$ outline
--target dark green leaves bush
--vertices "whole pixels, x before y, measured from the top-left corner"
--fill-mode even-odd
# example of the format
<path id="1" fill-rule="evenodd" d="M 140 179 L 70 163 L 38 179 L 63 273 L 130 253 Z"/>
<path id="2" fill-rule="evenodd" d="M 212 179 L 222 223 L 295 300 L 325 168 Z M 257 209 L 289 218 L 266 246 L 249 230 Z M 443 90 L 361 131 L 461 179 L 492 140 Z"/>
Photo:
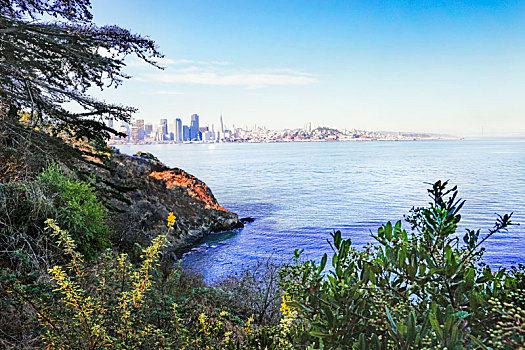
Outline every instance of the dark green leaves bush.
<path id="1" fill-rule="evenodd" d="M 340 231 L 332 233 L 332 247 L 334 251 L 328 273 L 324 271 L 329 258 L 325 253 L 319 265 L 313 261 L 287 266 L 283 273 L 283 288 L 289 300 L 288 304 L 297 314 L 296 345 L 300 347 L 312 346 L 334 349 L 413 349 L 430 348 L 467 349 L 484 348 L 483 344 L 491 339 L 498 320 L 503 324 L 509 321 L 509 313 L 496 309 L 499 305 L 493 300 L 508 300 L 519 279 L 504 269 L 495 272 L 479 263 L 484 251 L 481 246 L 486 239 L 497 232 L 505 231 L 510 224 L 511 215 L 499 216 L 493 229 L 481 238 L 480 231 L 468 230 L 462 245 L 456 233 L 461 217 L 459 213 L 464 201 L 457 199 L 457 188 L 447 189 L 447 183 L 436 182 L 429 191 L 432 201 L 428 208 L 413 209 L 406 221 L 413 226 L 408 232 L 399 220 L 395 225 L 389 222 L 378 229 L 375 239 L 376 243 L 361 251 L 352 248 L 351 239 L 343 239 Z"/>

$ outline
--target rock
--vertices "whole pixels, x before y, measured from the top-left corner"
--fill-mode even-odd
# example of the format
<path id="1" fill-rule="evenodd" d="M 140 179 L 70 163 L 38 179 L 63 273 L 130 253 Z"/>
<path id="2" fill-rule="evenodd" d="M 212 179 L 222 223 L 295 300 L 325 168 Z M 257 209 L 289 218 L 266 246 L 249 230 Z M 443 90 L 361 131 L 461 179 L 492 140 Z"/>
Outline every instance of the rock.
<path id="1" fill-rule="evenodd" d="M 241 218 L 240 220 L 243 224 L 250 223 L 254 222 L 255 220 L 254 218 L 250 217 L 244 217 L 246 218 Z"/>
<path id="2" fill-rule="evenodd" d="M 121 233 L 121 245 L 130 246 L 136 243 L 145 246 L 155 237 L 159 234 L 167 232 L 167 218 L 170 211 L 177 217 L 172 233 L 168 236 L 169 246 L 168 251 L 175 256 L 179 256 L 195 242 L 209 233 L 236 229 L 244 226 L 238 215 L 221 207 L 208 186 L 192 175 L 178 168 L 169 168 L 154 158 L 133 157 L 122 154 L 114 153 L 113 156 L 116 167 L 113 171 L 104 171 L 104 177 L 109 181 L 118 185 L 123 191 L 124 200 L 111 200 L 110 205 L 115 209 L 111 214 L 111 222 L 114 230 Z"/>
<path id="3" fill-rule="evenodd" d="M 159 171 L 153 172 L 149 175 L 155 178 L 164 181 L 168 189 L 172 189 L 176 187 L 184 187 L 189 195 L 204 204 L 205 209 L 214 209 L 227 212 L 227 210 L 220 206 L 207 185 L 203 182 L 191 175 L 180 169 L 176 168 L 165 171 Z"/>

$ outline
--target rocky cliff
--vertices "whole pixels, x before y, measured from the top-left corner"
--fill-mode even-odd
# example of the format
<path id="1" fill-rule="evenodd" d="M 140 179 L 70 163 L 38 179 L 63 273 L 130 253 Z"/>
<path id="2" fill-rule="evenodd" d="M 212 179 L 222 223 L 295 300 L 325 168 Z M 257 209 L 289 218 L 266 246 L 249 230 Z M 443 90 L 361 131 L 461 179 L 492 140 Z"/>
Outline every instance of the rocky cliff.
<path id="1" fill-rule="evenodd" d="M 139 154 L 139 156 L 127 156 L 117 152 L 113 156 L 114 171 L 107 172 L 108 180 L 118 185 L 123 190 L 124 200 L 113 200 L 109 203 L 115 208 L 111 217 L 112 224 L 117 232 L 121 232 L 119 245 L 125 246 L 136 243 L 144 245 L 159 233 L 166 232 L 167 218 L 170 211 L 177 217 L 173 233 L 168 237 L 170 248 L 167 250 L 173 254 L 178 255 L 196 241 L 209 233 L 235 229 L 243 226 L 237 215 L 221 207 L 206 184 L 195 177 L 180 169 L 168 167 L 149 154 Z"/>

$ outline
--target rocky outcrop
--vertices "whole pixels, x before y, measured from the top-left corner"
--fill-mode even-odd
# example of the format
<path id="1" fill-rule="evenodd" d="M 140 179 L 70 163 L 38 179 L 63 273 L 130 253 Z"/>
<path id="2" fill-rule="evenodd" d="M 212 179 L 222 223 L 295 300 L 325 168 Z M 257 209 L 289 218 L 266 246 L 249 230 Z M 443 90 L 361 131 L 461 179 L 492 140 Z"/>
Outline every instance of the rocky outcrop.
<path id="1" fill-rule="evenodd" d="M 212 209 L 224 211 L 228 211 L 220 206 L 207 185 L 195 177 L 180 169 L 177 168 L 166 171 L 155 171 L 149 175 L 155 178 L 164 181 L 168 189 L 179 187 L 185 188 L 188 194 L 196 200 L 196 203 L 204 203 L 205 209 Z"/>
<path id="2" fill-rule="evenodd" d="M 124 197 L 119 200 L 114 199 L 110 203 L 115 209 L 111 220 L 117 232 L 121 232 L 120 244 L 124 246 L 137 243 L 147 245 L 151 239 L 160 233 L 167 231 L 167 217 L 171 211 L 177 217 L 173 232 L 169 235 L 169 252 L 178 255 L 198 240 L 209 233 L 235 229 L 243 226 L 237 215 L 221 207 L 206 184 L 195 177 L 180 169 L 168 167 L 149 155 L 147 157 L 131 156 L 115 153 L 112 161 L 116 166 L 116 170 L 106 173 L 110 181 L 118 185 Z"/>

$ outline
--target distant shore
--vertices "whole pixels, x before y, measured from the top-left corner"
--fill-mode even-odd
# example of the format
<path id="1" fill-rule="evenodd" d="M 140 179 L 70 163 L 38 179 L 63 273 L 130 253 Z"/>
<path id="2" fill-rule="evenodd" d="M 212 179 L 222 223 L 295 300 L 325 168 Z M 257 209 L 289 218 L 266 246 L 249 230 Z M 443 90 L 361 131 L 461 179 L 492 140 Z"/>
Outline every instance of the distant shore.
<path id="1" fill-rule="evenodd" d="M 107 145 L 142 145 L 165 144 L 207 144 L 230 143 L 285 143 L 298 142 L 296 143 L 305 142 L 360 142 L 383 141 L 429 141 L 452 140 L 463 140 L 465 137 L 411 137 L 389 138 L 363 138 L 349 138 L 327 139 L 273 139 L 269 140 L 239 139 L 235 139 L 207 141 L 185 141 L 181 142 L 171 141 L 148 141 L 140 140 L 136 141 L 118 140 L 110 140 Z"/>

